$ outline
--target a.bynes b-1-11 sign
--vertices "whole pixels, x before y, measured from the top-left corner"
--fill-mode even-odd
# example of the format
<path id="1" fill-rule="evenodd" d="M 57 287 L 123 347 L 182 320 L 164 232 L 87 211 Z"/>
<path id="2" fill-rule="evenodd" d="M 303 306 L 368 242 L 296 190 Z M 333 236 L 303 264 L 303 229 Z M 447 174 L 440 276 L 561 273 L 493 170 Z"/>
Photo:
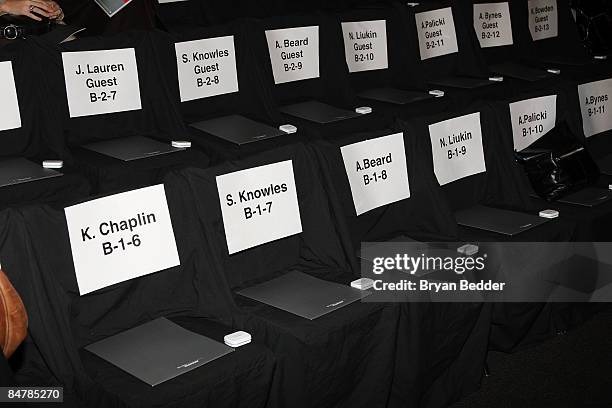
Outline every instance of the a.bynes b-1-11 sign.
<path id="1" fill-rule="evenodd" d="M 65 212 L 78 287 L 81 295 L 121 282 L 179 265 L 179 258 L 163 185 L 157 185 L 101 198 L 65 208 Z"/>

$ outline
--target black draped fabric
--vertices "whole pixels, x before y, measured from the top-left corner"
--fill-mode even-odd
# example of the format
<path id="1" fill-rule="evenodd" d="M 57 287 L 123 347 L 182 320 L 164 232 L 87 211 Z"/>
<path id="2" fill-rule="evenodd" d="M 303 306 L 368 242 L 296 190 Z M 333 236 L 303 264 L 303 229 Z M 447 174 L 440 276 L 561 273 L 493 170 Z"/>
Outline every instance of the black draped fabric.
<path id="1" fill-rule="evenodd" d="M 165 141 L 175 140 L 186 132 L 175 105 L 169 103 L 171 95 L 165 85 L 166 81 L 161 78 L 151 39 L 152 33 L 143 31 L 132 31 L 113 36 L 84 38 L 59 45 L 46 43 L 42 40 L 36 41 L 41 60 L 45 62 L 45 72 L 44 79 L 48 84 L 49 90 L 48 94 L 53 98 L 50 102 L 58 106 L 59 116 L 56 120 L 60 121 L 64 133 L 54 137 L 64 137 L 70 147 L 77 146 L 92 142 L 130 136 L 146 136 Z M 123 48 L 134 48 L 137 62 L 142 109 L 129 111 L 70 118 L 66 93 L 61 52 L 122 49 Z"/>
<path id="2" fill-rule="evenodd" d="M 414 7 L 405 7 L 407 15 L 405 19 L 409 40 L 417 44 L 412 48 L 416 49 L 413 58 L 419 62 L 420 68 L 432 88 L 444 90 L 450 103 L 436 112 L 455 110 L 456 106 L 464 106 L 484 100 L 518 92 L 525 86 L 514 80 L 504 78 L 503 82 L 488 80 L 492 75 L 487 64 L 487 60 L 481 49 L 473 27 L 473 10 L 463 2 L 441 1 L 433 1 Z M 421 60 L 419 51 L 417 30 L 415 14 L 427 11 L 439 10 L 451 6 L 457 40 L 458 52 Z M 471 79 L 484 80 L 484 84 L 474 87 L 463 88 L 459 85 L 435 84 L 436 80 L 445 78 L 458 80 L 465 79 Z M 429 110 L 422 113 L 428 114 L 433 112 Z M 401 116 L 408 118 L 407 114 Z"/>
<path id="3" fill-rule="evenodd" d="M 56 136 L 62 133 L 60 125 L 56 118 L 57 114 L 56 105 L 50 100 L 44 97 L 50 94 L 49 85 L 44 79 L 42 65 L 37 59 L 37 55 L 32 52 L 32 39 L 12 43 L 0 48 L 0 61 L 11 61 L 21 119 L 21 124 L 20 128 L 0 131 L 0 137 L 3 142 L 3 146 L 0 156 L 5 157 L 21 156 L 36 159 L 63 159 L 66 154 L 66 149 L 62 139 Z"/>
<path id="4" fill-rule="evenodd" d="M 577 26 L 571 14 L 570 4 L 570 0 L 556 0 L 556 9 L 558 21 L 558 35 L 555 37 L 534 41 L 529 30 L 529 25 L 528 20 L 530 13 L 528 4 L 528 0 L 517 0 L 509 3 L 511 8 L 515 10 L 512 14 L 515 19 L 513 22 L 516 26 L 518 44 L 524 57 L 532 60 L 544 60 L 553 57 L 565 57 L 569 59 L 573 59 L 575 64 L 588 59 L 586 48 L 581 44 Z"/>
<path id="5" fill-rule="evenodd" d="M 505 64 L 509 63 L 529 66 L 527 59 L 532 54 L 531 39 L 528 29 L 524 26 L 528 21 L 524 18 L 527 13 L 526 8 L 526 4 L 522 7 L 516 7 L 515 2 L 509 2 L 510 20 L 513 44 L 509 45 L 480 48 L 480 51 L 484 57 L 488 65 Z M 566 79 L 565 75 L 560 75 L 550 74 L 549 76 L 536 81 L 525 81 L 505 76 L 504 81 L 503 88 L 489 97 L 495 99 L 510 94 L 520 94 L 536 87 L 544 88 L 550 86 L 555 86 Z M 466 24 L 473 24 L 473 10 L 474 4 L 483 4 L 492 3 L 488 0 L 472 0 L 458 3 L 458 6 L 463 8 L 464 12 L 463 15 L 470 19 Z"/>
<path id="6" fill-rule="evenodd" d="M 595 311 L 596 307 L 580 304 L 513 303 L 515 304 L 494 304 L 490 343 L 491 350 L 513 351 L 536 343 L 583 322 Z M 524 232 L 508 240 L 514 241 L 531 242 L 554 241 L 609 241 L 610 207 L 607 203 L 590 209 L 555 203 L 548 203 L 543 200 L 530 197 L 530 206 L 533 213 L 545 209 L 556 209 L 561 213 L 560 218 L 532 230 Z M 511 97 L 492 104 L 499 125 L 498 130 L 501 137 L 506 141 L 504 149 L 510 155 L 512 151 L 512 129 L 510 120 L 509 103 L 524 99 L 555 94 L 557 98 L 556 124 L 562 127 L 565 123 L 575 135 L 582 134 L 580 115 L 574 103 L 575 84 L 558 85 L 546 91 L 536 90 L 518 97 Z M 500 240 L 499 235 L 466 229 L 468 239 L 491 240 Z M 534 146 L 546 147 L 559 142 L 543 136 L 539 141 L 535 142 Z M 514 163 L 521 176 L 525 189 L 529 188 L 526 176 L 518 164 Z M 529 261 L 530 254 L 524 253 L 516 258 L 518 264 Z"/>
<path id="7" fill-rule="evenodd" d="M 577 25 L 572 15 L 570 7 L 570 0 L 556 0 L 556 8 L 558 23 L 558 36 L 549 38 L 533 41 L 528 25 L 529 9 L 527 0 L 509 1 L 513 18 L 513 25 L 516 25 L 517 39 L 517 48 L 524 60 L 536 66 L 544 68 L 561 68 L 562 76 L 572 79 L 587 79 L 602 74 L 612 72 L 612 62 L 595 61 L 588 53 L 586 48 L 580 39 Z"/>
<path id="8" fill-rule="evenodd" d="M 398 334 L 395 375 L 390 406 L 442 407 L 477 389 L 484 368 L 489 332 L 491 306 L 480 304 L 408 303 L 400 305 L 400 319 Z M 326 179 L 337 195 L 356 251 L 362 241 L 382 241 L 401 236 L 424 241 L 451 240 L 457 237 L 456 224 L 446 200 L 431 169 L 423 159 L 428 153 L 429 146 L 425 144 L 423 139 L 411 133 L 403 133 L 410 188 L 410 198 L 384 206 L 356 216 L 350 189 L 340 150 L 342 146 L 389 134 L 394 131 L 389 130 L 375 133 L 357 134 L 330 142 L 320 142 L 313 146 Z"/>
<path id="9" fill-rule="evenodd" d="M 0 137 L 3 142 L 2 159 L 8 159 L 16 157 L 23 157 L 42 165 L 42 160 L 53 159 L 67 159 L 68 155 L 64 141 L 61 137 L 62 129 L 57 119 L 57 106 L 49 97 L 49 84 L 44 80 L 42 67 L 33 48 L 33 40 L 22 40 L 0 48 L 0 61 L 10 61 L 16 86 L 21 123 L 19 128 L 0 131 Z M 0 208 L 3 208 L 35 202 L 54 203 L 71 200 L 87 195 L 91 189 L 85 178 L 70 171 L 61 170 L 65 176 L 0 187 Z"/>
<path id="10" fill-rule="evenodd" d="M 186 28 L 170 34 L 158 32 L 153 36 L 155 43 L 154 51 L 162 72 L 162 77 L 169 90 L 171 100 L 177 104 L 177 108 L 187 124 L 234 114 L 241 115 L 250 119 L 277 127 L 285 122 L 273 103 L 272 91 L 261 79 L 261 65 L 257 61 L 249 44 L 248 36 L 255 23 L 251 20 L 240 20 L 224 25 L 195 28 Z M 217 38 L 215 37 L 233 36 L 236 55 L 236 62 L 238 85 L 238 92 L 230 93 L 181 102 L 178 82 L 175 44 L 179 42 Z M 301 132 L 240 146 L 189 127 L 189 139 L 207 154 L 213 163 L 245 156 L 277 146 L 303 140 Z"/>
<path id="11" fill-rule="evenodd" d="M 14 384 L 13 374 L 8 362 L 3 353 L 0 353 L 0 386 L 8 386 Z"/>
<path id="12" fill-rule="evenodd" d="M 422 158 L 433 171 L 433 160 L 431 152 L 431 141 L 429 133 L 429 125 L 442 121 L 474 113 L 480 112 L 480 121 L 482 132 L 482 140 L 486 171 L 457 180 L 442 187 L 452 209 L 456 210 L 473 206 L 479 204 L 512 209 L 524 209 L 529 208 L 528 195 L 519 172 L 514 165 L 511 153 L 508 152 L 508 140 L 500 136 L 497 120 L 491 108 L 483 103 L 478 103 L 456 112 L 440 114 L 417 118 L 403 123 L 408 132 L 418 138 L 424 139 L 428 154 Z"/>
<path id="13" fill-rule="evenodd" d="M 503 108 L 496 109 L 487 104 L 477 105 L 465 110 L 462 114 L 480 111 L 486 172 L 464 178 L 453 182 L 442 187 L 453 209 L 465 208 L 477 204 L 481 204 L 533 213 L 535 209 L 521 170 L 513 160 L 512 136 L 500 130 L 510 125 L 507 103 L 499 103 Z M 540 303 L 497 303 L 490 306 L 491 318 L 491 329 L 488 347 L 496 350 L 511 351 L 551 336 L 559 327 L 557 322 L 560 318 L 556 312 L 560 306 Z M 459 227 L 459 239 L 468 242 L 503 242 L 508 241 L 531 242 L 566 241 L 573 236 L 576 224 L 573 220 L 560 218 L 512 237 L 466 227 Z M 444 114 L 407 124 L 412 133 L 429 141 L 428 125 L 452 117 L 461 116 Z M 433 170 L 431 153 L 426 158 Z M 525 259 L 529 260 L 529 254 L 521 254 Z"/>
<path id="14" fill-rule="evenodd" d="M 407 7 L 406 23 L 412 35 L 406 40 L 416 42 L 416 46 L 410 47 L 416 51 L 413 58 L 420 62 L 421 68 L 428 80 L 444 77 L 459 76 L 477 78 L 488 78 L 489 72 L 471 24 L 471 15 L 466 15 L 465 10 L 451 1 L 440 1 L 438 2 L 431 2 L 414 7 Z M 415 17 L 416 13 L 441 9 L 451 7 L 455 26 L 458 48 L 458 52 L 423 60 L 421 60 L 419 52 L 417 29 Z"/>
<path id="15" fill-rule="evenodd" d="M 375 20 L 385 20 L 386 26 L 388 62 L 388 69 L 370 70 L 350 73 L 349 78 L 352 88 L 357 91 L 362 91 L 374 88 L 389 87 L 414 91 L 425 91 L 429 89 L 424 79 L 422 68 L 415 58 L 418 53 L 418 43 L 414 41 L 409 41 L 408 36 L 413 32 L 407 29 L 404 16 L 407 7 L 403 4 L 395 2 L 387 6 L 383 5 L 373 5 L 343 10 L 337 14 L 337 30 L 331 34 L 342 38 L 341 23 L 346 22 L 355 22 Z M 344 49 L 340 47 L 339 52 Z"/>
<path id="16" fill-rule="evenodd" d="M 604 131 L 587 137 L 584 132 L 581 114 L 581 107 L 584 106 L 584 101 L 580 99 L 578 89 L 579 85 L 601 80 L 607 80 L 612 79 L 612 70 L 605 75 L 598 76 L 597 78 L 584 79 L 575 83 L 573 87 L 567 89 L 567 100 L 568 108 L 573 114 L 569 120 L 575 133 L 577 138 L 582 140 L 591 155 L 596 159 L 601 159 L 612 154 L 612 130 Z M 602 175 L 602 182 L 608 181 Z"/>
<path id="17" fill-rule="evenodd" d="M 247 406 L 261 407 L 268 406 L 268 395 L 275 382 L 275 357 L 255 339 L 253 343 L 198 369 L 153 388 L 84 350 L 84 346 L 162 316 L 167 317 L 186 328 L 220 341 L 235 330 L 222 322 L 229 322 L 233 307 L 227 292 L 215 275 L 209 272 L 214 269 L 212 260 L 204 255 L 207 239 L 193 220 L 194 208 L 186 187 L 176 179 L 170 179 L 165 188 L 181 265 L 105 288 L 79 297 L 64 213 L 47 207 L 31 207 L 2 213 L 2 260 L 8 275 L 23 298 L 30 320 L 30 341 L 26 342 L 21 365 L 16 371 L 19 382 L 63 385 L 73 406 L 195 406 L 200 406 L 204 402 L 209 406 L 229 407 L 235 405 L 238 395 Z"/>
<path id="18" fill-rule="evenodd" d="M 215 244 L 214 251 L 207 255 L 218 262 L 217 274 L 228 282 L 228 290 L 234 290 L 267 280 L 295 268 L 316 277 L 347 284 L 356 277 L 355 261 L 342 219 L 338 217 L 339 208 L 325 188 L 318 170 L 313 164 L 315 159 L 303 146 L 296 145 L 273 150 L 245 160 L 228 163 L 206 170 L 195 170 L 182 173 L 192 187 L 193 199 L 197 204 L 202 227 L 211 243 Z M 372 304 L 358 302 L 311 321 L 237 295 L 233 300 L 244 314 L 236 315 L 236 324 L 264 340 L 279 358 L 279 369 L 282 374 L 282 393 L 273 396 L 281 406 L 301 407 L 386 406 L 393 378 L 398 310 L 394 305 Z M 228 256 L 219 201 L 208 198 L 217 196 L 216 175 L 291 159 L 296 183 L 303 232 Z"/>
<path id="19" fill-rule="evenodd" d="M 362 98 L 358 99 L 360 105 L 371 106 L 376 113 L 385 117 L 385 122 L 391 125 L 396 117 L 407 118 L 452 109 L 453 104 L 453 97 L 435 98 L 425 93 L 430 89 L 426 82 L 426 76 L 418 58 L 418 42 L 410 39 L 413 34 L 412 26 L 406 23 L 407 6 L 403 3 L 393 2 L 387 2 L 391 4 L 362 5 L 358 8 L 344 10 L 336 14 L 337 23 L 336 30 L 328 30 L 328 35 L 342 39 L 341 22 L 365 21 L 381 19 L 386 20 L 387 40 L 388 68 L 350 73 L 347 69 L 343 72 L 348 78 L 352 90 L 358 94 L 369 89 L 389 87 L 412 92 L 423 92 L 427 98 L 402 105 Z M 323 38 L 324 43 L 333 40 L 329 38 Z"/>
<path id="20" fill-rule="evenodd" d="M 260 20 L 249 33 L 249 43 L 256 58 L 256 64 L 261 65 L 260 79 L 266 87 L 272 89 L 273 100 L 276 107 L 312 100 L 322 102 L 340 108 L 352 110 L 359 106 L 359 101 L 351 87 L 348 78 L 348 70 L 343 51 L 344 47 L 340 28 L 334 18 L 329 14 L 318 13 L 266 18 Z M 319 77 L 277 84 L 274 80 L 265 31 L 306 26 L 319 26 Z M 357 131 L 374 130 L 384 128 L 389 122 L 388 118 L 375 112 L 358 117 L 326 124 L 320 124 L 284 114 L 281 115 L 285 122 L 295 124 L 306 137 L 335 137 L 340 134 Z"/>
<path id="21" fill-rule="evenodd" d="M 32 181 L 6 186 L 0 188 L 0 209 L 20 206 L 37 203 L 43 203 L 55 206 L 60 206 L 76 199 L 88 196 L 91 192 L 91 188 L 90 184 L 84 176 L 73 171 L 58 170 L 63 174 L 62 176 Z"/>
<path id="22" fill-rule="evenodd" d="M 572 83 L 545 91 L 536 91 L 523 95 L 520 99 L 515 97 L 500 101 L 492 104 L 499 122 L 499 135 L 508 143 L 512 144 L 512 127 L 508 104 L 520 100 L 549 95 L 557 95 L 556 126 L 560 129 L 557 133 L 545 135 L 532 144 L 533 148 L 551 148 L 563 142 L 562 138 L 579 143 L 585 143 L 581 116 L 578 104 L 576 85 Z M 576 241 L 609 241 L 611 236 L 609 231 L 612 226 L 612 204 L 604 203 L 592 208 L 583 207 L 555 202 L 550 203 L 543 200 L 530 197 L 532 208 L 537 211 L 550 208 L 558 210 L 564 220 L 574 224 L 569 239 Z M 513 165 L 521 174 L 521 179 L 525 189 L 529 189 L 529 181 L 518 163 Z M 603 179 L 598 187 L 607 188 L 608 184 Z M 508 146 L 505 151 L 509 152 Z"/>
<path id="23" fill-rule="evenodd" d="M 127 162 L 77 148 L 82 145 L 93 142 L 135 136 L 143 136 L 169 143 L 173 140 L 186 140 L 187 131 L 167 85 L 167 79 L 162 77 L 155 55 L 156 50 L 152 38 L 156 32 L 134 31 L 108 37 L 93 37 L 77 40 L 59 45 L 51 44 L 43 40 L 36 40 L 38 57 L 45 62 L 46 69 L 44 78 L 49 85 L 49 94 L 54 96 L 49 102 L 56 105 L 58 110 L 56 121 L 60 123 L 62 131 L 54 135 L 55 139 L 65 140 L 72 150 L 75 169 L 85 174 L 89 177 L 95 193 L 102 193 L 141 186 L 159 180 L 159 176 L 171 169 L 182 166 L 208 166 L 208 157 L 196 150 L 149 157 Z M 69 114 L 62 62 L 62 52 L 116 49 L 134 48 L 137 62 L 141 104 L 142 108 L 137 110 L 71 118 Z"/>
<path id="24" fill-rule="evenodd" d="M 349 229 L 353 246 L 357 251 L 362 241 L 384 241 L 400 236 L 406 236 L 423 241 L 452 240 L 457 236 L 456 224 L 451 211 L 434 175 L 423 159 L 424 155 L 429 153 L 425 149 L 424 140 L 408 132 L 403 134 L 410 191 L 410 198 L 377 208 L 357 216 L 340 148 L 344 146 L 402 131 L 389 129 L 377 132 L 360 133 L 330 141 L 321 141 L 313 145 L 314 149 L 327 182 L 332 185 L 342 209 L 342 214 Z"/>

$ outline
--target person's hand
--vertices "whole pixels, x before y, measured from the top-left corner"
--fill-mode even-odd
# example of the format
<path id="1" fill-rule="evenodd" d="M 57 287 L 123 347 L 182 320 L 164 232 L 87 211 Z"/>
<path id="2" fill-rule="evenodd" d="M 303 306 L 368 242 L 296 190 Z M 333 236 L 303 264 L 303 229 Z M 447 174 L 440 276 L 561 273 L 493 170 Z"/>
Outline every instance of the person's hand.
<path id="1" fill-rule="evenodd" d="M 44 17 L 54 20 L 63 18 L 63 13 L 58 4 L 53 1 L 47 0 L 5 0 L 4 2 L 0 2 L 0 14 L 5 14 L 26 16 L 37 21 L 41 21 L 43 16 Z"/>
<path id="2" fill-rule="evenodd" d="M 61 21 L 64 17 L 64 13 L 60 6 L 55 1 L 49 0 L 42 0 L 45 1 L 52 9 L 51 15 L 48 18 L 52 20 Z"/>

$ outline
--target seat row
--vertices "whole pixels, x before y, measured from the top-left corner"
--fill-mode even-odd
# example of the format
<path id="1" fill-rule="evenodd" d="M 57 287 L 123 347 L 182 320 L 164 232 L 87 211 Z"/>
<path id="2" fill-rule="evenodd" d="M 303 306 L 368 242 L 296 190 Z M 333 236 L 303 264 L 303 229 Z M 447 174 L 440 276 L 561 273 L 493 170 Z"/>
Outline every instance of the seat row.
<path id="1" fill-rule="evenodd" d="M 14 364 L 19 382 L 64 385 L 67 400 L 77 406 L 191 406 L 205 401 L 212 406 L 444 406 L 478 387 L 488 349 L 511 351 L 575 325 L 591 307 L 562 304 L 412 303 L 355 303 L 311 321 L 240 296 L 235 292 L 296 270 L 324 280 L 346 284 L 362 275 L 356 253 L 362 242 L 384 242 L 403 237 L 421 241 L 608 241 L 611 222 L 610 201 L 591 208 L 533 198 L 528 180 L 512 155 L 529 143 L 553 143 L 541 136 L 566 125 L 579 142 L 603 159 L 609 154 L 607 94 L 611 81 L 604 61 L 584 61 L 579 68 L 561 64 L 562 57 L 576 62 L 561 23 L 559 36 L 531 42 L 557 56 L 557 62 L 533 63 L 520 44 L 481 49 L 471 28 L 473 4 L 425 4 L 412 8 L 398 4 L 336 13 L 242 20 L 217 26 L 176 28 L 171 32 L 132 32 L 113 37 L 86 38 L 57 46 L 40 37 L 2 50 L 12 62 L 22 126 L 5 133 L 10 156 L 64 160 L 64 175 L 3 187 L 2 232 L 0 252 L 3 268 L 23 297 L 30 317 L 30 335 Z M 162 316 L 184 327 L 217 340 L 239 329 L 253 334 L 253 343 L 199 369 L 152 388 L 83 349 L 87 345 Z M 477 207 L 537 214 L 541 209 L 556 208 L 561 216 L 512 237 L 459 224 L 459 212 Z M 458 50 L 424 59 L 416 21 L 447 21 L 450 9 Z M 372 42 L 374 57 L 363 53 L 366 70 L 353 72 L 346 48 L 352 37 Z M 120 223 L 158 212 L 166 204 L 172 230 L 154 234 L 157 223 L 139 222 L 123 231 Z M 164 254 L 172 245 L 154 246 L 158 237 L 174 238 L 178 261 L 161 268 L 152 253 Z M 539 78 L 491 80 L 493 64 L 512 74 L 537 71 Z M 301 65 L 276 65 L 270 55 L 306 55 Z M 160 143 L 159 152 L 147 150 L 127 148 L 144 136 Z M 148 200 L 138 188 L 163 184 L 164 199 Z M 99 153 L 101 143 L 115 143 L 115 157 Z M 570 16 L 565 2 L 557 1 L 559 22 Z M 245 119 L 249 120 L 245 139 L 232 141 Z M 295 133 L 271 132 L 290 122 L 298 129 Z M 190 148 L 169 148 L 173 140 L 192 142 Z M 514 23 L 526 13 L 511 18 L 514 39 L 523 25 Z M 98 199 L 120 200 L 97 208 Z M 98 284 L 83 279 L 83 271 L 97 278 Z M 607 189 L 608 177 L 602 174 L 599 188 Z M 368 106 L 372 113 L 356 113 L 355 108 Z M 378 65 L 384 49 L 388 67 Z M 441 98 L 428 93 L 433 89 L 445 91 Z M 108 90 L 87 88 L 100 86 L 107 80 Z M 446 24 L 441 38 L 450 39 Z M 546 72 L 561 65 L 560 74 Z"/>

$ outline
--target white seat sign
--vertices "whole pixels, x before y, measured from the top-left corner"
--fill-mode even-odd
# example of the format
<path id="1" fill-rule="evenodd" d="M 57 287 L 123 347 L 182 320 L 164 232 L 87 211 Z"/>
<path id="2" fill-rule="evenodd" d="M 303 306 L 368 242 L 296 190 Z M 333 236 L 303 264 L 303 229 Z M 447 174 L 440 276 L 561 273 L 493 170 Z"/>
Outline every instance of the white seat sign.
<path id="1" fill-rule="evenodd" d="M 473 17 L 474 26 L 481 48 L 495 47 L 509 45 L 513 45 L 513 39 L 509 6 L 508 2 L 501 2 L 497 3 L 488 3 L 474 4 L 473 9 L 474 19 Z"/>
<path id="2" fill-rule="evenodd" d="M 68 52 L 62 52 L 64 74 L 70 118 L 141 109 L 141 100 L 135 50 L 132 48 L 107 50 Z"/>
<path id="3" fill-rule="evenodd" d="M 302 227 L 297 197 L 292 160 L 256 167 L 218 176 L 216 180 L 227 244 L 230 255 L 253 247 L 302 232 Z"/>
<path id="4" fill-rule="evenodd" d="M 350 186 L 356 213 L 358 215 L 382 206 L 405 199 L 410 198 L 410 191 L 403 136 L 402 132 L 352 144 L 341 147 L 341 151 Z"/>
<path id="5" fill-rule="evenodd" d="M 319 26 L 302 27 L 270 30 L 265 31 L 275 84 L 278 84 L 319 77 Z"/>
<path id="6" fill-rule="evenodd" d="M 65 208 L 65 213 L 79 291 L 81 295 L 124 281 L 176 266 L 180 263 L 163 184 L 148 187 L 108 196 Z"/>
<path id="7" fill-rule="evenodd" d="M 175 43 L 176 52 L 180 98 L 182 102 L 219 95 L 238 91 L 238 84 L 234 43 L 234 36 L 221 37 Z"/>
<path id="8" fill-rule="evenodd" d="M 21 122 L 20 113 L 16 89 L 13 73 L 11 61 L 0 62 L 0 95 L 3 95 L 0 99 L 0 131 L 5 130 L 13 129 L 21 127 Z"/>
<path id="9" fill-rule="evenodd" d="M 388 58 L 386 24 L 386 20 L 375 20 L 373 21 L 347 22 L 341 23 L 344 41 L 346 62 L 351 73 L 356 72 L 388 68 Z"/>
<path id="10" fill-rule="evenodd" d="M 513 135 L 514 149 L 520 151 L 528 147 L 555 127 L 556 119 L 556 103 L 557 95 L 552 95 L 548 96 L 540 97 L 514 102 L 509 105 Z"/>
<path id="11" fill-rule="evenodd" d="M 451 7 L 439 9 L 415 14 L 416 23 L 419 42 L 420 56 L 422 60 L 458 52 L 458 46 L 453 16 Z"/>
<path id="12" fill-rule="evenodd" d="M 583 122 L 583 128 L 585 136 L 589 137 L 612 129 L 612 106 L 610 106 L 610 101 L 612 97 L 612 78 L 583 84 L 578 86 L 578 93 L 579 97 Z"/>
<path id="13" fill-rule="evenodd" d="M 557 0 L 528 0 L 529 28 L 533 41 L 541 40 L 558 36 L 558 19 Z"/>
<path id="14" fill-rule="evenodd" d="M 481 173 L 486 171 L 485 161 L 482 140 L 482 132 L 480 118 L 480 112 L 475 113 L 450 119 L 429 125 L 434 171 L 438 181 L 441 186 L 469 176 Z"/>

